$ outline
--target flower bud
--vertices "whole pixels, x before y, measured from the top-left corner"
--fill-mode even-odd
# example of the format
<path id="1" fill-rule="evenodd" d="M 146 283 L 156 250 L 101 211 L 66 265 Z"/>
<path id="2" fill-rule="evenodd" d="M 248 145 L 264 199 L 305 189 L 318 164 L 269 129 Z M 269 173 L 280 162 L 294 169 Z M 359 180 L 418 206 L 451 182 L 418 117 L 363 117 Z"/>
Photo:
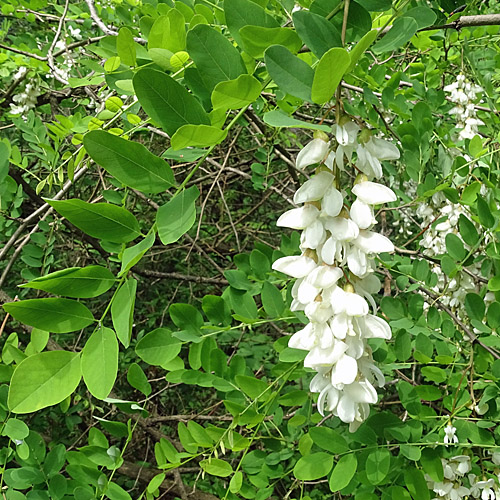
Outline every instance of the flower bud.
<path id="1" fill-rule="evenodd" d="M 314 139 L 320 139 L 324 141 L 325 142 L 329 142 L 329 139 L 328 134 L 327 134 L 323 131 L 319 130 L 315 130 L 314 134 L 313 135 Z"/>

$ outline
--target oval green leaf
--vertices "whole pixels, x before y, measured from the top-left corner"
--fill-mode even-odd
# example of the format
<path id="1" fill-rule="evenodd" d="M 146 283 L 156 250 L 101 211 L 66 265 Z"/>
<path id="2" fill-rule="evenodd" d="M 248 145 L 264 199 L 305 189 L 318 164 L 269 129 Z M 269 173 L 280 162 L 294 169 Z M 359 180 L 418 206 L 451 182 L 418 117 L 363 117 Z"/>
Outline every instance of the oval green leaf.
<path id="1" fill-rule="evenodd" d="M 81 359 L 81 368 L 84 381 L 90 393 L 95 397 L 102 400 L 108 397 L 112 389 L 116 379 L 118 367 L 118 354 L 119 350 L 115 332 L 105 327 L 95 331 L 87 341 L 83 349 Z"/>
<path id="2" fill-rule="evenodd" d="M 292 54 L 287 48 L 280 45 L 273 45 L 266 50 L 265 55 L 265 61 L 268 72 L 275 82 L 283 91 L 301 99 L 307 101 L 311 101 L 311 90 L 314 78 L 314 72 L 308 64 Z"/>
<path id="3" fill-rule="evenodd" d="M 171 138 L 171 146 L 173 150 L 179 150 L 189 146 L 196 146 L 205 147 L 218 144 L 226 138 L 227 134 L 227 130 L 222 130 L 219 128 L 203 124 L 199 125 L 187 124 L 179 128 Z"/>
<path id="4" fill-rule="evenodd" d="M 313 101 L 319 104 L 323 104 L 330 100 L 334 94 L 344 75 L 350 65 L 351 61 L 349 54 L 344 48 L 332 48 L 323 55 L 316 68 L 312 85 L 311 97 Z"/>
<path id="5" fill-rule="evenodd" d="M 357 470 L 357 460 L 354 454 L 350 453 L 340 458 L 332 472 L 329 481 L 329 487 L 332 492 L 336 492 L 346 487 L 350 482 Z"/>
<path id="6" fill-rule="evenodd" d="M 136 352 L 139 357 L 148 364 L 156 366 L 162 366 L 175 358 L 180 351 L 181 347 L 181 342 L 172 336 L 172 332 L 164 328 L 158 328 L 147 334 L 137 343 Z"/>
<path id="7" fill-rule="evenodd" d="M 187 124 L 210 124 L 210 119 L 198 100 L 188 92 L 186 88 L 169 76 L 162 72 L 144 67 L 138 71 L 133 79 L 134 90 L 144 111 L 166 131 L 169 135 L 173 135 L 178 128 Z"/>
<path id="8" fill-rule="evenodd" d="M 111 306 L 111 312 L 112 322 L 118 338 L 125 348 L 129 346 L 132 331 L 134 310 L 137 284 L 137 280 L 132 278 L 127 280 L 117 292 L 113 299 Z"/>
<path id="9" fill-rule="evenodd" d="M 8 408 L 15 413 L 30 413 L 59 403 L 72 394 L 77 387 L 81 379 L 80 354 L 66 351 L 58 350 L 56 351 L 44 352 L 28 357 L 17 366 L 12 377 L 8 397 Z"/>
<path id="10" fill-rule="evenodd" d="M 120 243 L 128 242 L 140 236 L 140 228 L 137 220 L 132 214 L 122 207 L 106 203 L 87 203 L 77 199 L 72 199 L 61 201 L 57 200 L 45 199 L 58 213 L 67 219 L 74 225 L 85 233 L 93 237 L 113 242 Z"/>
<path id="11" fill-rule="evenodd" d="M 7 303 L 3 305 L 4 309 L 16 319 L 21 322 L 40 329 L 54 333 L 66 333 L 76 331 L 85 328 L 95 320 L 90 310 L 82 304 L 74 300 L 59 298 L 45 298 L 43 299 L 32 299 Z"/>
<path id="12" fill-rule="evenodd" d="M 333 467 L 333 456 L 324 452 L 318 452 L 300 458 L 296 464 L 293 471 L 296 478 L 298 479 L 307 481 L 316 480 L 327 475 Z"/>
<path id="13" fill-rule="evenodd" d="M 226 477 L 232 474 L 233 472 L 232 466 L 227 462 L 220 459 L 212 458 L 210 459 L 202 460 L 200 463 L 201 468 L 206 472 L 211 475 L 222 477 Z"/>
<path id="14" fill-rule="evenodd" d="M 259 96 L 261 91 L 261 83 L 253 76 L 244 74 L 239 76 L 237 79 L 218 83 L 212 92 L 211 99 L 214 109 L 220 108 L 225 109 L 238 109 L 250 104 L 256 100 Z"/>
<path id="15" fill-rule="evenodd" d="M 165 246 L 176 241 L 192 227 L 196 219 L 196 211 L 195 202 L 199 195 L 199 190 L 195 185 L 185 190 L 157 210 L 156 222 L 160 239 Z"/>
<path id="16" fill-rule="evenodd" d="M 100 130 L 95 130 L 87 133 L 84 137 L 84 146 L 91 158 L 124 185 L 148 194 L 156 194 L 164 191 L 175 184 L 173 173 L 167 162 L 153 154 L 142 144 L 121 138 L 113 134 Z"/>
<path id="17" fill-rule="evenodd" d="M 23 287 L 36 289 L 59 295 L 76 298 L 91 298 L 99 296 L 109 290 L 114 284 L 116 280 L 112 273 L 106 268 L 99 266 L 90 266 L 82 268 L 74 267 L 54 272 L 44 276 L 40 277 L 20 286 Z"/>

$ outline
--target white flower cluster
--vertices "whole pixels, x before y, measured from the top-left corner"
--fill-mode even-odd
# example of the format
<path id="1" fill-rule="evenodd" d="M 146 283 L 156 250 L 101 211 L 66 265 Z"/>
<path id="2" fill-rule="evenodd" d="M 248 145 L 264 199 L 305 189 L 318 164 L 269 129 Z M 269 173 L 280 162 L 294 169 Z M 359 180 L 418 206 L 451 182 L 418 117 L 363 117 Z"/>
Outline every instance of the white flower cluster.
<path id="1" fill-rule="evenodd" d="M 377 403 L 377 393 L 374 386 L 382 387 L 385 382 L 383 374 L 375 365 L 367 339 L 374 338 L 390 339 L 391 335 L 390 327 L 384 320 L 370 313 L 370 305 L 376 312 L 376 305 L 372 295 L 380 290 L 381 283 L 374 273 L 375 267 L 374 259 L 378 253 L 394 251 L 394 247 L 389 239 L 374 231 L 374 206 L 397 200 L 393 190 L 370 180 L 382 176 L 381 160 L 399 159 L 399 149 L 386 141 L 372 137 L 368 130 L 360 132 L 360 127 L 351 120 L 334 127 L 337 149 L 331 153 L 327 135 L 321 133 L 301 151 L 297 158 L 297 168 L 302 169 L 313 164 L 319 165 L 314 176 L 298 189 L 293 201 L 300 206 L 285 213 L 276 221 L 278 226 L 301 230 L 301 255 L 280 258 L 272 265 L 274 269 L 297 279 L 292 290 L 293 301 L 291 307 L 292 311 L 303 311 L 310 322 L 290 338 L 288 346 L 309 351 L 303 364 L 317 372 L 310 385 L 310 391 L 319 393 L 318 412 L 330 411 L 344 422 L 349 423 L 352 432 L 369 416 L 369 404 Z M 346 159 L 361 171 L 351 191 L 354 199 L 348 208 L 345 192 L 339 191 L 338 171 L 344 169 Z"/>
<path id="2" fill-rule="evenodd" d="M 28 112 L 36 106 L 39 91 L 34 79 L 26 84 L 23 91 L 13 96 L 13 103 L 10 104 L 10 112 L 15 115 L 21 115 L 23 119 L 26 119 Z M 14 76 L 15 80 L 23 77 L 27 70 L 23 72 L 20 71 L 24 68 L 19 68 L 19 69 Z"/>
<path id="3" fill-rule="evenodd" d="M 438 257 L 447 253 L 446 244 L 446 235 L 454 232 L 460 239 L 459 226 L 459 218 L 461 214 L 471 219 L 470 215 L 464 205 L 451 203 L 440 191 L 433 195 L 429 202 L 420 204 L 416 211 L 416 215 L 421 221 L 421 227 L 429 227 L 424 233 L 420 242 L 423 254 L 430 257 Z M 431 290 L 439 294 L 441 303 L 452 308 L 461 319 L 465 319 L 467 315 L 464 307 L 466 295 L 471 292 L 477 292 L 477 288 L 472 276 L 464 272 L 458 273 L 449 280 L 438 264 L 432 269 L 438 278 L 438 282 Z M 468 267 L 473 275 L 480 276 L 481 263 L 479 262 Z M 485 295 L 485 300 L 488 304 L 494 300 L 494 295 L 491 291 Z M 469 246 L 464 242 L 464 247 L 469 250 Z M 437 224 L 432 223 L 437 220 L 441 221 Z"/>
<path id="4" fill-rule="evenodd" d="M 460 140 L 467 139 L 472 139 L 478 132 L 477 126 L 485 124 L 476 117 L 476 112 L 474 103 L 477 94 L 483 91 L 481 87 L 467 81 L 465 76 L 461 74 L 457 76 L 457 80 L 451 84 L 444 87 L 444 91 L 450 93 L 450 101 L 456 105 L 449 112 L 449 114 L 456 116 L 457 124 L 457 128 L 461 129 L 458 137 Z"/>
<path id="5" fill-rule="evenodd" d="M 493 478 L 479 480 L 475 474 L 468 474 L 466 479 L 465 475 L 470 472 L 471 468 L 470 457 L 465 455 L 460 455 L 448 459 L 441 459 L 443 467 L 444 477 L 443 481 L 437 482 L 433 480 L 426 474 L 426 479 L 428 486 L 436 495 L 433 500 L 461 500 L 467 498 L 481 498 L 481 500 L 496 500 L 500 499 L 500 486 L 497 480 Z M 496 464 L 495 457 L 497 454 L 493 454 L 493 460 Z"/>

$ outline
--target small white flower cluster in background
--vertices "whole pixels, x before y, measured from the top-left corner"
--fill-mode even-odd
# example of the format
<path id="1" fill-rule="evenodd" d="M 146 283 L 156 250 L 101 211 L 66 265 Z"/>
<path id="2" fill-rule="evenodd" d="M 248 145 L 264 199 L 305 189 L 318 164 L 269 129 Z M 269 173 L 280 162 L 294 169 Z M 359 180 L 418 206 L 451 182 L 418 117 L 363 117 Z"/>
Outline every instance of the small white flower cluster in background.
<path id="1" fill-rule="evenodd" d="M 420 243 L 424 255 L 435 258 L 447 253 L 446 244 L 446 235 L 453 232 L 461 239 L 459 228 L 459 218 L 462 213 L 471 221 L 471 217 L 464 205 L 452 203 L 439 191 L 433 195 L 428 203 L 422 203 L 417 207 L 416 216 L 421 222 L 421 227 L 429 227 L 423 234 Z M 452 308 L 457 314 L 460 319 L 467 319 L 467 314 L 464 307 L 466 295 L 471 292 L 478 292 L 476 285 L 471 275 L 480 276 L 481 263 L 479 262 L 467 267 L 471 274 L 464 272 L 457 273 L 453 278 L 449 279 L 444 273 L 439 265 L 435 265 L 432 270 L 438 276 L 438 282 L 431 290 L 439 295 L 441 303 Z M 484 299 L 487 304 L 495 300 L 493 292 L 488 292 Z M 464 247 L 469 250 L 469 246 L 464 242 Z M 437 224 L 433 222 L 441 220 Z"/>
<path id="2" fill-rule="evenodd" d="M 485 124 L 476 117 L 475 103 L 476 95 L 484 90 L 479 86 L 467 81 L 465 75 L 459 74 L 456 81 L 451 84 L 444 87 L 444 91 L 450 93 L 449 100 L 456 105 L 448 113 L 456 117 L 457 123 L 456 127 L 461 129 L 458 136 L 459 140 L 468 139 L 472 139 L 478 132 L 478 126 Z"/>
<path id="3" fill-rule="evenodd" d="M 23 91 L 18 94 L 14 95 L 12 99 L 13 103 L 10 104 L 10 112 L 14 115 L 20 115 L 25 120 L 28 112 L 36 106 L 37 100 L 39 93 L 38 87 L 34 79 L 26 83 Z M 23 78 L 28 71 L 26 67 L 20 67 L 13 77 L 15 81 Z"/>
<path id="4" fill-rule="evenodd" d="M 292 311 L 303 311 L 310 322 L 290 338 L 288 346 L 309 351 L 303 364 L 317 372 L 310 385 L 310 391 L 319 393 L 318 410 L 323 415 L 325 411 L 331 412 L 349 425 L 352 432 L 369 416 L 369 404 L 377 403 L 377 393 L 374 386 L 382 387 L 385 382 L 383 374 L 375 364 L 367 340 L 371 338 L 391 339 L 391 331 L 387 322 L 376 316 L 376 305 L 372 295 L 380 291 L 381 283 L 374 273 L 376 254 L 395 250 L 389 239 L 372 229 L 375 223 L 374 206 L 397 200 L 394 191 L 371 180 L 382 176 L 381 160 L 399 159 L 399 149 L 386 141 L 373 137 L 368 129 L 362 130 L 354 122 L 345 119 L 334 127 L 337 148 L 333 151 L 325 133 L 320 133 L 297 155 L 297 167 L 301 169 L 314 164 L 318 165 L 315 175 L 297 190 L 293 201 L 300 206 L 283 214 L 277 221 L 278 226 L 301 230 L 301 255 L 280 258 L 272 265 L 274 269 L 297 279 L 292 290 L 293 301 L 291 307 Z M 359 171 L 349 196 L 340 187 L 339 170 L 346 168 L 346 159 L 348 164 Z"/>
<path id="5" fill-rule="evenodd" d="M 441 459 L 443 467 L 444 477 L 443 481 L 437 482 L 433 480 L 427 475 L 425 476 L 429 489 L 433 491 L 436 495 L 433 500 L 461 500 L 467 498 L 481 498 L 481 500 L 496 500 L 500 499 L 500 486 L 498 480 L 493 478 L 478 480 L 477 474 L 468 474 L 471 469 L 470 457 L 465 455 L 461 455 L 446 459 Z M 494 453 L 493 461 L 495 462 L 495 455 L 500 455 Z"/>

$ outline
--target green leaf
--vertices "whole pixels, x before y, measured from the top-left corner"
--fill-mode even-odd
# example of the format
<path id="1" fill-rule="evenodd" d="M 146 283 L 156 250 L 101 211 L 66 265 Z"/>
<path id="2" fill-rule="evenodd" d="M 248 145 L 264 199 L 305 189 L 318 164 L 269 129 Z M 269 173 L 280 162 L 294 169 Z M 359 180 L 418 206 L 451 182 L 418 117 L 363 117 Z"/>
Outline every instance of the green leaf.
<path id="1" fill-rule="evenodd" d="M 240 75 L 246 72 L 245 66 L 239 52 L 228 39 L 219 32 L 207 25 L 201 24 L 188 31 L 186 44 L 188 52 L 200 73 L 203 81 L 210 93 L 218 83 L 223 81 L 236 79 Z"/>
<path id="2" fill-rule="evenodd" d="M 267 69 L 270 75 L 276 83 L 283 91 L 301 99 L 307 101 L 311 101 L 311 89 L 313 84 L 314 72 L 308 64 L 292 54 L 287 48 L 279 45 L 275 45 L 268 48 L 265 53 L 265 61 Z"/>
<path id="3" fill-rule="evenodd" d="M 422 451 L 422 453 L 420 461 L 425 472 L 431 477 L 433 481 L 439 482 L 443 481 L 444 475 L 443 467 L 440 456 L 436 449 L 426 447 Z"/>
<path id="4" fill-rule="evenodd" d="M 136 363 L 132 363 L 129 367 L 127 373 L 127 380 L 132 387 L 138 390 L 143 393 L 146 397 L 150 395 L 152 391 L 152 388 L 144 372 L 140 366 Z"/>
<path id="5" fill-rule="evenodd" d="M 261 294 L 262 304 L 267 315 L 272 318 L 276 318 L 280 316 L 283 312 L 285 308 L 285 304 L 280 291 L 273 285 L 267 281 L 265 281 L 262 290 Z"/>
<path id="6" fill-rule="evenodd" d="M 16 319 L 21 322 L 39 329 L 55 333 L 66 333 L 76 331 L 85 328 L 95 320 L 90 310 L 82 304 L 74 300 L 59 298 L 46 298 L 44 299 L 32 299 L 7 303 L 3 305 L 4 309 Z"/>
<path id="7" fill-rule="evenodd" d="M 236 314 L 243 318 L 246 318 L 251 320 L 257 318 L 258 314 L 258 310 L 255 301 L 250 293 L 245 291 L 241 291 L 236 289 L 232 287 L 228 287 L 228 292 L 230 303 L 233 310 Z"/>
<path id="8" fill-rule="evenodd" d="M 325 427 L 310 427 L 309 433 L 314 443 L 321 448 L 326 450 L 334 454 L 339 454 L 346 453 L 349 449 L 345 438 L 335 430 Z"/>
<path id="9" fill-rule="evenodd" d="M 422 471 L 412 468 L 406 468 L 404 472 L 404 478 L 407 488 L 410 493 L 413 500 L 430 500 L 430 493 L 428 488 Z"/>
<path id="10" fill-rule="evenodd" d="M 389 451 L 385 449 L 380 449 L 373 451 L 368 455 L 365 466 L 367 478 L 370 483 L 374 485 L 380 484 L 386 477 L 390 469 L 391 459 L 391 455 Z"/>
<path id="11" fill-rule="evenodd" d="M 167 15 L 163 15 L 157 17 L 150 29 L 148 36 L 148 49 L 160 48 L 161 49 L 169 49 L 170 33 L 170 23 L 169 19 Z"/>
<path id="12" fill-rule="evenodd" d="M 313 123 L 306 122 L 299 120 L 287 115 L 281 111 L 277 110 L 266 112 L 263 117 L 264 122 L 273 127 L 300 128 L 309 129 L 322 130 L 326 132 L 331 132 L 331 128 L 330 126 Z"/>
<path id="13" fill-rule="evenodd" d="M 212 458 L 200 461 L 200 467 L 207 473 L 214 476 L 223 477 L 227 477 L 233 473 L 233 469 L 229 463 L 223 460 L 215 458 Z"/>
<path id="14" fill-rule="evenodd" d="M 125 348 L 129 346 L 132 331 L 134 310 L 137 285 L 137 281 L 132 278 L 126 281 L 120 288 L 114 296 L 111 306 L 111 312 L 112 322 L 118 338 Z"/>
<path id="15" fill-rule="evenodd" d="M 145 238 L 137 244 L 131 247 L 125 249 L 122 254 L 122 264 L 120 272 L 117 277 L 120 277 L 125 274 L 140 261 L 146 252 L 152 247 L 154 243 L 156 238 L 156 234 L 154 230 L 151 230 Z"/>
<path id="16" fill-rule="evenodd" d="M 350 57 L 350 65 L 346 73 L 350 73 L 355 67 L 357 62 L 368 48 L 375 40 L 379 34 L 379 30 L 371 30 L 363 36 L 361 40 L 355 45 L 349 53 Z"/>
<path id="17" fill-rule="evenodd" d="M 134 39 L 132 34 L 128 28 L 122 27 L 119 31 L 116 41 L 116 45 L 117 53 L 120 58 L 122 63 L 131 66 L 136 66 L 136 51 Z"/>
<path id="18" fill-rule="evenodd" d="M 165 473 L 162 473 L 155 475 L 151 480 L 148 485 L 147 488 L 148 493 L 152 494 L 153 493 L 158 489 L 165 479 L 166 475 Z"/>
<path id="19" fill-rule="evenodd" d="M 330 100 L 334 94 L 344 75 L 350 65 L 351 61 L 349 54 L 344 48 L 332 48 L 322 56 L 315 70 L 311 94 L 312 100 L 319 104 L 323 104 Z"/>
<path id="20" fill-rule="evenodd" d="M 235 378 L 236 383 L 241 390 L 252 399 L 257 399 L 267 391 L 269 386 L 265 381 L 258 379 L 254 377 L 243 375 L 237 375 Z"/>
<path id="21" fill-rule="evenodd" d="M 442 395 L 441 391 L 438 387 L 431 385 L 420 385 L 415 387 L 415 389 L 420 399 L 426 401 L 433 401 L 441 399 L 443 395 Z"/>
<path id="22" fill-rule="evenodd" d="M 173 135 L 178 128 L 187 124 L 210 124 L 210 119 L 197 99 L 186 90 L 186 88 L 164 73 L 148 68 L 143 68 L 138 71 L 133 79 L 134 88 L 139 101 L 145 112 L 163 128 L 169 135 Z"/>
<path id="23" fill-rule="evenodd" d="M 409 10 L 404 13 L 404 17 L 412 18 L 416 21 L 417 25 L 417 29 L 421 30 L 422 29 L 431 26 L 436 22 L 437 16 L 435 12 L 431 8 L 424 6 L 419 6 Z"/>
<path id="24" fill-rule="evenodd" d="M 196 209 L 195 202 L 199 195 L 199 191 L 196 185 L 184 190 L 177 196 L 158 209 L 156 218 L 156 222 L 158 229 L 158 234 L 161 241 L 165 245 L 175 242 L 192 227 L 196 219 Z"/>
<path id="25" fill-rule="evenodd" d="M 294 475 L 297 479 L 307 481 L 316 480 L 327 475 L 331 470 L 333 466 L 333 456 L 324 452 L 317 452 L 300 458 L 295 465 L 293 471 Z"/>
<path id="26" fill-rule="evenodd" d="M 479 320 L 477 321 L 482 321 L 484 317 L 485 313 L 485 305 L 484 301 L 478 294 L 474 293 L 467 293 L 465 300 L 465 307 L 469 318 Z"/>
<path id="27" fill-rule="evenodd" d="M 477 210 L 480 222 L 484 227 L 488 228 L 492 228 L 495 224 L 495 219 L 491 212 L 490 208 L 488 204 L 484 199 L 484 198 L 479 195 L 477 197 Z"/>
<path id="28" fill-rule="evenodd" d="M 240 490 L 242 486 L 243 479 L 243 475 L 241 471 L 237 471 L 231 479 L 229 485 L 229 491 L 232 493 L 238 493 Z"/>
<path id="29" fill-rule="evenodd" d="M 500 276 L 493 276 L 488 282 L 488 289 L 493 292 L 500 291 Z"/>
<path id="30" fill-rule="evenodd" d="M 136 345 L 136 353 L 142 360 L 151 365 L 157 366 L 161 366 L 166 364 L 177 356 L 181 349 L 181 342 L 176 338 L 172 336 L 172 332 L 164 328 L 158 328 L 144 336 Z"/>
<path id="31" fill-rule="evenodd" d="M 71 199 L 62 201 L 45 199 L 59 214 L 66 218 L 74 225 L 85 233 L 93 237 L 113 242 L 120 243 L 128 242 L 136 238 L 140 235 L 140 228 L 137 220 L 132 214 L 122 207 L 106 203 L 87 203 L 77 199 Z"/>
<path id="32" fill-rule="evenodd" d="M 112 482 L 108 482 L 107 488 L 105 492 L 105 496 L 111 500 L 132 500 L 130 495 L 123 488 L 117 484 Z"/>
<path id="33" fill-rule="evenodd" d="M 479 235 L 474 225 L 464 214 L 460 214 L 459 219 L 459 226 L 460 234 L 465 242 L 470 246 L 474 246 L 479 240 Z"/>
<path id="34" fill-rule="evenodd" d="M 222 130 L 216 127 L 207 125 L 196 125 L 188 124 L 179 128 L 171 138 L 171 146 L 173 150 L 179 150 L 189 146 L 196 146 L 205 147 L 215 145 L 220 143 L 227 137 L 227 130 Z"/>
<path id="35" fill-rule="evenodd" d="M 260 26 L 270 28 L 279 27 L 279 23 L 274 17 L 270 15 L 258 4 L 250 0 L 224 0 L 224 10 L 227 26 L 232 36 L 239 46 L 246 50 L 243 39 L 240 34 L 240 29 L 248 25 Z"/>
<path id="36" fill-rule="evenodd" d="M 9 437 L 12 440 L 24 440 L 29 434 L 29 428 L 23 421 L 13 418 L 9 418 L 5 423 L 1 435 Z"/>
<path id="37" fill-rule="evenodd" d="M 446 248 L 450 257 L 457 261 L 462 261 L 465 257 L 467 253 L 465 249 L 464 245 L 462 241 L 456 234 L 452 233 L 448 233 L 445 238 Z"/>
<path id="38" fill-rule="evenodd" d="M 275 27 L 271 28 L 251 25 L 248 25 L 241 28 L 239 33 L 243 41 L 246 52 L 255 58 L 261 58 L 265 50 L 272 45 L 278 45 L 286 47 L 293 53 L 297 53 L 302 46 L 302 41 L 292 28 Z"/>
<path id="39" fill-rule="evenodd" d="M 211 98 L 212 104 L 214 109 L 220 108 L 225 110 L 232 109 L 238 109 L 248 105 L 255 101 L 259 97 L 261 90 L 261 83 L 255 77 L 245 74 L 239 76 L 238 79 L 221 82 L 217 84 L 212 93 Z"/>
<path id="40" fill-rule="evenodd" d="M 382 39 L 375 44 L 372 50 L 377 53 L 392 51 L 402 46 L 410 40 L 416 32 L 418 28 L 418 24 L 416 20 L 410 17 L 399 17 L 394 22 L 390 30 L 386 33 Z"/>
<path id="41" fill-rule="evenodd" d="M 98 399 L 102 400 L 108 397 L 112 389 L 116 379 L 118 367 L 118 358 L 119 348 L 114 330 L 104 327 L 95 331 L 87 341 L 82 351 L 81 360 L 81 368 L 84 381 L 90 393 Z"/>
<path id="42" fill-rule="evenodd" d="M 124 185 L 148 194 L 156 194 L 164 191 L 175 184 L 173 173 L 168 163 L 164 160 L 154 155 L 142 144 L 121 138 L 113 134 L 100 130 L 95 130 L 87 133 L 84 137 L 84 146 L 91 158 Z"/>
<path id="43" fill-rule="evenodd" d="M 0 141 L 0 184 L 4 182 L 5 179 L 8 174 L 9 168 L 9 158 L 10 154 L 9 147 L 5 143 Z"/>
<path id="44" fill-rule="evenodd" d="M 23 288 L 31 288 L 45 291 L 54 294 L 76 298 L 91 298 L 99 296 L 109 290 L 115 283 L 115 278 L 109 270 L 100 266 L 90 266 L 83 268 L 75 267 L 57 271 L 35 279 L 25 284 L 19 286 Z"/>
<path id="45" fill-rule="evenodd" d="M 227 303 L 222 297 L 208 294 L 203 297 L 202 304 L 202 309 L 209 320 L 213 325 L 222 326 L 230 325 L 232 318 L 231 319 L 230 309 Z M 170 309 L 172 315 L 172 306 Z"/>
<path id="46" fill-rule="evenodd" d="M 324 17 L 307 10 L 299 10 L 292 15 L 294 25 L 300 38 L 319 59 L 332 47 L 338 47 L 342 46 L 341 38 L 341 34 L 333 24 Z"/>
<path id="47" fill-rule="evenodd" d="M 75 391 L 81 379 L 80 358 L 79 354 L 61 350 L 44 352 L 28 357 L 17 366 L 12 377 L 8 397 L 8 405 L 10 410 L 15 413 L 30 413 L 60 403 Z"/>
<path id="48" fill-rule="evenodd" d="M 350 453 L 341 457 L 335 466 L 329 479 L 329 487 L 332 492 L 336 492 L 346 487 L 350 482 L 357 470 L 357 460 L 354 454 Z"/>

